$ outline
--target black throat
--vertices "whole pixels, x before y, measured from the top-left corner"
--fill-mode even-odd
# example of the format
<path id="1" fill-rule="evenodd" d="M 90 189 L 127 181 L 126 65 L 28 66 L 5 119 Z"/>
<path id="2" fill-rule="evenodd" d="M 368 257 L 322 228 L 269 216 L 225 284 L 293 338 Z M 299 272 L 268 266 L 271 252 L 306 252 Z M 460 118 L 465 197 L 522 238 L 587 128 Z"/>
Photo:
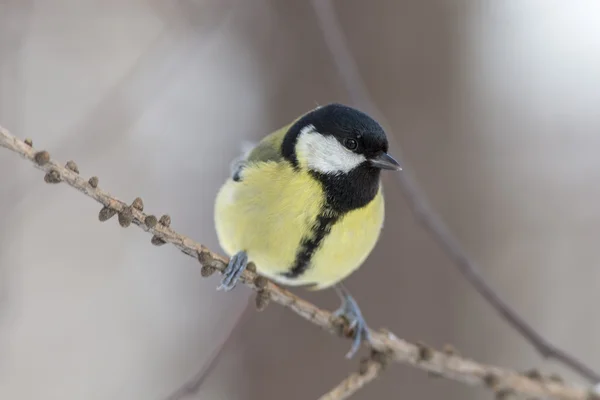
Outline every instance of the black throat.
<path id="1" fill-rule="evenodd" d="M 380 169 L 372 167 L 366 162 L 347 173 L 338 175 L 330 174 L 325 174 L 311 171 L 311 173 L 323 186 L 326 196 L 327 205 L 335 212 L 341 214 L 363 207 L 370 203 L 375 197 L 379 189 L 380 179 Z"/>
<path id="2" fill-rule="evenodd" d="M 302 239 L 294 263 L 288 272 L 281 274 L 288 278 L 297 278 L 309 268 L 312 257 L 330 231 L 333 226 L 344 214 L 367 205 L 375 198 L 379 189 L 379 181 L 380 171 L 365 164 L 358 167 L 346 174 L 334 175 L 311 172 L 315 178 L 321 182 L 325 191 L 326 203 L 317 218 L 311 229 L 310 235 Z"/>

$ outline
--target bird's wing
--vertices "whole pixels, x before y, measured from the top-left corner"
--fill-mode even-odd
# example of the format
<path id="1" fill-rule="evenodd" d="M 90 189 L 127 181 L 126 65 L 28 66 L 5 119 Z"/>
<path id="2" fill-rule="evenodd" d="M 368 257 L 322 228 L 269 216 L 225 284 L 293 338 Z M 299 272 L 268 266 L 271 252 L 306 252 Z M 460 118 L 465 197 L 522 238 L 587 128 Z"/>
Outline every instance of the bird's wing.
<path id="1" fill-rule="evenodd" d="M 241 173 L 246 166 L 253 163 L 268 162 L 272 161 L 277 162 L 281 161 L 283 157 L 281 153 L 281 147 L 285 134 L 289 128 L 290 124 L 270 134 L 262 139 L 261 141 L 248 151 L 246 151 L 237 159 L 232 164 L 232 179 L 235 181 L 241 181 Z"/>

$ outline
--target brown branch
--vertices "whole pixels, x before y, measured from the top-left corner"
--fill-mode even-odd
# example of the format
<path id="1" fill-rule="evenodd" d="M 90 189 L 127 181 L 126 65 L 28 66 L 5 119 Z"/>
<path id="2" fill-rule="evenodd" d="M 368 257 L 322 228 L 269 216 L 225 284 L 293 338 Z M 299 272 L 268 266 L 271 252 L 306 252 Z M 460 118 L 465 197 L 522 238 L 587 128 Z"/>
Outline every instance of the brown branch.
<path id="1" fill-rule="evenodd" d="M 202 264 L 202 274 L 206 277 L 216 270 L 223 271 L 228 259 L 170 228 L 170 217 L 162 216 L 159 221 L 153 216 L 143 212 L 143 201 L 137 197 L 130 206 L 98 187 L 98 178 L 93 177 L 88 180 L 80 177 L 78 168 L 72 160 L 64 166 L 51 159 L 48 151 L 34 151 L 31 141 L 24 142 L 0 127 L 0 146 L 18 154 L 46 173 L 44 180 L 48 183 L 64 183 L 74 188 L 103 205 L 98 218 L 104 221 L 118 214 L 119 224 L 124 227 L 134 224 L 153 235 L 151 242 L 156 245 L 170 243 Z M 371 331 L 372 350 L 386 355 L 389 360 L 409 365 L 449 379 L 475 386 L 484 386 L 496 391 L 509 391 L 531 397 L 549 397 L 568 400 L 583 400 L 588 398 L 589 390 L 575 385 L 558 382 L 537 376 L 533 378 L 510 370 L 483 364 L 452 354 L 436 351 L 424 345 L 416 344 L 400 339 L 388 332 Z M 250 267 L 242 275 L 241 282 L 257 291 L 257 306 L 263 307 L 270 299 L 293 311 L 301 317 L 331 333 L 339 334 L 349 329 L 339 319 L 335 319 L 330 312 L 321 309 L 256 274 Z"/>
<path id="2" fill-rule="evenodd" d="M 401 189 L 405 196 L 414 215 L 429 232 L 434 239 L 452 260 L 460 273 L 491 306 L 508 323 L 528 341 L 543 357 L 550 358 L 562 363 L 593 383 L 600 383 L 600 375 L 575 357 L 552 344 L 539 333 L 522 317 L 507 304 L 485 280 L 480 272 L 481 268 L 470 258 L 447 228 L 441 219 L 428 204 L 426 197 L 404 167 L 403 173 L 396 175 Z M 313 4 L 325 41 L 353 103 L 375 116 L 381 121 L 386 121 L 376 106 L 360 76 L 358 67 L 348 47 L 344 34 L 336 15 L 332 2 L 328 0 L 313 0 Z M 392 147 L 398 148 L 396 144 Z"/>
<path id="3" fill-rule="evenodd" d="M 361 364 L 359 372 L 352 373 L 338 385 L 330 391 L 318 399 L 320 400 L 342 400 L 350 397 L 365 385 L 377 378 L 387 362 L 384 355 L 374 352 L 371 357 L 364 359 Z"/>

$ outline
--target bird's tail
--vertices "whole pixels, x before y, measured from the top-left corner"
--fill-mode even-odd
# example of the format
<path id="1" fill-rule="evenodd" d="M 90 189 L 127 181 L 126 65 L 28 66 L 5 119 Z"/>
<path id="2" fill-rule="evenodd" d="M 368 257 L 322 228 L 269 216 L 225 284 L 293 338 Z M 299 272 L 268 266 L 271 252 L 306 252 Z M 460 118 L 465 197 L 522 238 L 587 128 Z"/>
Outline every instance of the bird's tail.
<path id="1" fill-rule="evenodd" d="M 256 145 L 256 143 L 249 141 L 243 141 L 241 144 L 241 153 L 237 157 L 233 159 L 230 165 L 231 176 L 234 177 L 239 174 L 244 165 L 247 158 Z"/>

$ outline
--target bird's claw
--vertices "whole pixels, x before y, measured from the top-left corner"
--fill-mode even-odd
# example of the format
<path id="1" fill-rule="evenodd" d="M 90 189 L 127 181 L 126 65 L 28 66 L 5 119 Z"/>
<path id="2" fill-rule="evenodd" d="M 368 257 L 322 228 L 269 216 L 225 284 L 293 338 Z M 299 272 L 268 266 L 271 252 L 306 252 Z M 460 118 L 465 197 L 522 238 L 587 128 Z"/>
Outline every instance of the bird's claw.
<path id="1" fill-rule="evenodd" d="M 232 256 L 228 264 L 223 273 L 223 278 L 220 285 L 217 288 L 217 290 L 221 290 L 228 291 L 232 290 L 236 285 L 241 275 L 247 267 L 248 259 L 246 251 L 241 251 Z"/>
<path id="2" fill-rule="evenodd" d="M 371 339 L 369 329 L 363 316 L 355 300 L 350 295 L 344 294 L 343 303 L 341 307 L 333 313 L 333 316 L 338 318 L 341 317 L 347 320 L 350 328 L 354 333 L 353 343 L 350 351 L 346 354 L 346 358 L 352 358 L 358 350 L 363 340 L 370 342 Z"/>

